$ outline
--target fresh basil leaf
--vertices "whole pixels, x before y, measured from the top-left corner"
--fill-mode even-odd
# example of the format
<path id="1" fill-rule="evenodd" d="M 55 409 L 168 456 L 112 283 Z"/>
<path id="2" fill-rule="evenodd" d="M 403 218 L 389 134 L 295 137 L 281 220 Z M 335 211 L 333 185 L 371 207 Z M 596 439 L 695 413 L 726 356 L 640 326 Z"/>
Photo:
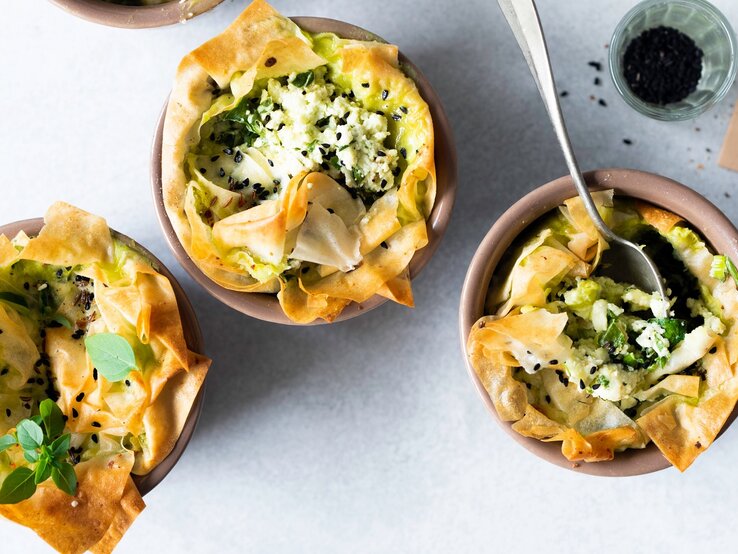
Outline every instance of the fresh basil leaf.
<path id="1" fill-rule="evenodd" d="M 25 308 L 28 308 L 28 303 L 25 297 L 21 295 L 15 293 L 4 291 L 0 291 L 0 301 L 2 301 L 19 305 Z"/>
<path id="2" fill-rule="evenodd" d="M 35 472 L 26 467 L 21 467 L 16 469 L 5 478 L 0 489 L 0 504 L 15 504 L 29 498 L 34 494 L 36 487 L 34 482 Z"/>
<path id="3" fill-rule="evenodd" d="M 311 69 L 295 76 L 291 83 L 293 85 L 300 88 L 304 88 L 314 82 L 314 73 Z"/>
<path id="4" fill-rule="evenodd" d="M 38 451 L 34 449 L 35 450 L 24 450 L 23 454 L 25 459 L 30 463 L 34 463 L 38 461 L 39 457 L 39 455 Z"/>
<path id="5" fill-rule="evenodd" d="M 112 333 L 102 333 L 85 337 L 85 345 L 89 356 L 93 364 L 104 378 L 111 382 L 116 382 L 124 380 L 132 370 L 137 369 L 134 351 L 128 342 L 122 336 Z"/>
<path id="6" fill-rule="evenodd" d="M 47 480 L 51 476 L 52 468 L 50 461 L 48 456 L 41 456 L 35 468 L 34 473 L 35 473 L 34 482 L 37 485 Z"/>
<path id="7" fill-rule="evenodd" d="M 17 439 L 22 448 L 28 452 L 40 447 L 43 443 L 44 438 L 42 428 L 35 422 L 29 419 L 25 419 L 18 423 L 16 430 Z"/>
<path id="8" fill-rule="evenodd" d="M 77 487 L 77 480 L 74 468 L 71 464 L 64 462 L 51 469 L 51 478 L 59 489 L 72 496 L 76 493 Z"/>
<path id="9" fill-rule="evenodd" d="M 64 430 L 65 424 L 62 412 L 58 405 L 52 399 L 44 399 L 39 406 L 39 411 L 43 421 L 47 436 L 47 441 L 50 442 L 60 435 L 61 435 Z"/>
<path id="10" fill-rule="evenodd" d="M 56 459 L 67 455 L 71 445 L 71 434 L 66 434 L 56 439 L 50 446 L 51 456 Z"/>
<path id="11" fill-rule="evenodd" d="M 16 438 L 12 435 L 8 434 L 9 435 L 0 436 L 0 453 L 11 447 L 17 444 Z"/>

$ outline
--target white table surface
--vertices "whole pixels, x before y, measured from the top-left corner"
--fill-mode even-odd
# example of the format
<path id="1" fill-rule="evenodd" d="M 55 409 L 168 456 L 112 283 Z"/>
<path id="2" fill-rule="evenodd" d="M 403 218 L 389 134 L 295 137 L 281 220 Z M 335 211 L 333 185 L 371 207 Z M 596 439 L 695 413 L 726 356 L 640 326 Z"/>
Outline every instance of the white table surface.
<path id="1" fill-rule="evenodd" d="M 146 498 L 148 506 L 119 545 L 119 553 L 482 552 L 736 552 L 738 527 L 734 522 L 738 479 L 738 426 L 730 430 L 684 474 L 672 469 L 628 480 L 586 477 L 544 463 L 509 439 L 486 412 L 466 374 L 457 333 L 457 308 L 463 277 L 475 248 L 497 216 L 526 192 L 566 172 L 529 73 L 494 0 L 364 0 L 274 0 L 284 14 L 329 16 L 361 25 L 394 42 L 421 67 L 441 94 L 455 130 L 460 162 L 460 183 L 454 216 L 443 245 L 415 284 L 416 310 L 388 304 L 351 322 L 308 329 L 280 327 L 240 316 L 207 295 L 178 266 L 165 243 L 154 214 L 149 181 L 149 149 L 156 120 L 181 56 L 225 27 L 247 2 L 228 0 L 212 12 L 183 25 L 140 31 L 106 28 L 77 19 L 43 0 L 4 0 L 0 40 L 0 98 L 1 222 L 40 216 L 51 202 L 59 198 L 106 217 L 111 226 L 144 243 L 180 277 L 199 314 L 212 364 L 200 427 L 183 458 L 164 482 Z M 659 172 L 690 185 L 721 206 L 732 219 L 738 216 L 738 174 L 718 168 L 716 159 L 737 93 L 692 123 L 662 124 L 637 115 L 619 99 L 607 75 L 588 67 L 589 60 L 606 61 L 606 45 L 615 26 L 634 0 L 539 0 L 560 87 L 570 93 L 563 105 L 583 168 L 622 166 Z M 50 549 L 28 530 L 2 520 L 0 553 L 46 553 Z M 738 26 L 738 4 L 733 0 L 715 1 Z M 592 94 L 607 101 L 606 109 L 589 99 Z"/>

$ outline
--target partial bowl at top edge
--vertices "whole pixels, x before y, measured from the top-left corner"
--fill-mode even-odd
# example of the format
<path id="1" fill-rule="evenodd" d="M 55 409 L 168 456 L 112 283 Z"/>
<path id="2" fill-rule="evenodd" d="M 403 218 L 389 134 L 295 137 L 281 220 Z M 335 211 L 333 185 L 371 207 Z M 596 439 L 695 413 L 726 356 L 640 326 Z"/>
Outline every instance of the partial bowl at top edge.
<path id="1" fill-rule="evenodd" d="M 203 338 L 196 314 L 184 290 L 174 276 L 165 265 L 148 250 L 129 237 L 116 231 L 111 230 L 113 236 L 140 253 L 151 263 L 153 268 L 164 276 L 170 281 L 176 298 L 186 343 L 190 350 L 197 353 L 203 353 Z M 145 475 L 131 475 L 141 496 L 145 496 L 164 480 L 180 459 L 187 447 L 195 431 L 202 410 L 205 382 L 197 395 L 175 446 L 165 459 L 150 472 Z M 30 237 L 37 236 L 44 224 L 44 220 L 40 218 L 34 218 L 0 225 L 0 234 L 4 234 L 9 238 L 14 237 L 18 232 L 23 231 Z"/>
<path id="2" fill-rule="evenodd" d="M 459 313 L 461 345 L 468 373 L 477 391 L 493 417 L 506 433 L 535 455 L 557 466 L 589 475 L 618 477 L 639 475 L 662 470 L 671 465 L 653 443 L 641 450 L 632 449 L 616 453 L 614 460 L 599 462 L 571 462 L 562 455 L 560 443 L 541 441 L 523 436 L 512 429 L 512 422 L 502 421 L 498 416 L 492 401 L 469 361 L 466 344 L 472 327 L 477 320 L 485 314 L 484 304 L 493 275 L 505 252 L 529 226 L 576 194 L 571 178 L 566 176 L 545 184 L 522 198 L 502 214 L 479 245 L 468 268 L 461 295 Z M 651 173 L 628 169 L 603 169 L 585 173 L 586 181 L 593 190 L 614 189 L 616 196 L 624 196 L 645 201 L 680 216 L 703 236 L 713 251 L 723 253 L 734 259 L 738 258 L 738 231 L 718 208 L 697 192 L 671 179 Z M 720 435 L 729 427 L 738 413 L 735 408 L 722 428 Z"/>
<path id="3" fill-rule="evenodd" d="M 102 0 L 49 0 L 69 13 L 75 16 L 95 23 L 113 27 L 135 29 L 160 27 L 185 22 L 212 9 L 224 1 L 222 0 L 173 0 L 162 4 L 145 6 L 131 6 L 113 3 Z"/>
<path id="4" fill-rule="evenodd" d="M 448 227 L 454 203 L 457 184 L 457 157 L 451 126 L 439 97 L 424 74 L 401 51 L 399 57 L 401 67 L 406 75 L 414 81 L 423 98 L 429 106 L 434 125 L 435 155 L 437 183 L 437 192 L 434 206 L 427 220 L 428 245 L 416 252 L 409 265 L 411 278 L 417 277 L 436 251 Z M 162 140 L 166 106 L 166 101 L 157 123 L 152 146 L 150 172 L 156 212 L 167 242 L 180 263 L 190 276 L 210 294 L 228 306 L 242 313 L 267 322 L 289 325 L 301 325 L 290 320 L 283 312 L 274 294 L 239 292 L 227 289 L 215 283 L 201 271 L 188 255 L 179 241 L 164 207 L 162 188 Z M 290 17 L 300 28 L 311 33 L 332 32 L 343 38 L 387 42 L 371 32 L 354 25 L 333 19 L 314 17 Z M 361 304 L 351 302 L 332 323 L 351 319 L 369 311 L 387 302 L 386 298 L 376 295 Z M 307 325 L 325 325 L 325 320 L 319 319 Z"/>

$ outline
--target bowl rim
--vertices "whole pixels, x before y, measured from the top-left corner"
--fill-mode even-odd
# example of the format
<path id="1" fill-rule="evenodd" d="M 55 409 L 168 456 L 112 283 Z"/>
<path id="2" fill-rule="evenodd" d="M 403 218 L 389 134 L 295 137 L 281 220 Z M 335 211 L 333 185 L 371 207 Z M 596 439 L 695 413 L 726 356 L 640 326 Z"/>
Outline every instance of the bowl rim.
<path id="1" fill-rule="evenodd" d="M 423 248 L 416 251 L 409 264 L 411 280 L 416 278 L 438 249 L 448 227 L 454 206 L 458 180 L 457 155 L 452 128 L 440 98 L 425 76 L 401 51 L 399 55 L 400 66 L 405 74 L 413 80 L 430 109 L 434 126 L 434 152 L 437 181 L 437 191 L 434 206 L 426 222 L 429 243 Z M 181 244 L 167 215 L 163 200 L 161 167 L 164 120 L 168 101 L 166 101 L 158 119 L 151 149 L 150 166 L 150 176 L 157 217 L 167 243 L 180 264 L 191 277 L 211 295 L 226 305 L 244 314 L 266 322 L 288 325 L 301 326 L 323 325 L 328 323 L 320 318 L 308 324 L 295 323 L 285 315 L 274 294 L 240 292 L 227 289 L 217 284 L 201 271 L 188 255 Z M 333 32 L 344 38 L 387 42 L 378 35 L 352 24 L 330 18 L 298 16 L 290 18 L 302 29 L 310 33 Z M 378 294 L 362 303 L 351 302 L 331 324 L 348 320 L 368 312 L 389 301 Z"/>
<path id="2" fill-rule="evenodd" d="M 653 119 L 661 121 L 684 121 L 696 118 L 713 107 L 725 98 L 732 87 L 738 73 L 738 40 L 728 19 L 716 6 L 704 0 L 644 0 L 630 9 L 619 22 L 613 33 L 609 44 L 608 63 L 611 80 L 623 101 L 637 112 Z M 667 107 L 649 103 L 642 100 L 631 92 L 622 74 L 622 59 L 620 46 L 623 41 L 625 29 L 630 22 L 643 11 L 652 7 L 665 4 L 677 4 L 688 5 L 709 15 L 719 26 L 722 32 L 726 36 L 731 52 L 731 64 L 726 77 L 717 90 L 705 101 L 691 108 L 674 110 Z M 628 45 L 622 44 L 626 49 Z"/>
<path id="3" fill-rule="evenodd" d="M 546 443 L 520 435 L 512 429 L 512 422 L 502 421 L 497 414 L 489 395 L 470 364 L 466 345 L 472 325 L 483 315 L 485 299 L 493 273 L 503 255 L 516 238 L 543 215 L 558 207 L 565 199 L 577 196 L 570 176 L 564 176 L 535 189 L 509 207 L 492 226 L 476 250 L 468 268 L 461 293 L 459 311 L 459 327 L 462 351 L 467 372 L 479 396 L 499 426 L 519 444 L 540 458 L 560 467 L 580 473 L 598 476 L 622 477 L 640 475 L 672 467 L 652 442 L 643 450 L 632 449 L 617 453 L 614 460 L 594 463 L 568 461 L 561 453 L 560 443 Z M 692 189 L 667 177 L 632 169 L 611 168 L 588 171 L 584 175 L 592 190 L 614 189 L 617 196 L 627 196 L 645 201 L 668 210 L 682 217 L 705 238 L 713 249 L 731 256 L 738 256 L 738 231 L 723 213 L 706 198 Z M 726 431 L 738 414 L 738 405 L 724 424 L 718 436 Z"/>
<path id="4" fill-rule="evenodd" d="M 180 0 L 171 0 L 164 4 L 144 6 L 130 6 L 110 3 L 103 0 L 48 0 L 70 14 L 94 23 L 119 28 L 136 29 L 160 27 L 182 22 L 183 9 Z M 212 9 L 225 0 L 200 0 L 188 10 L 192 15 L 183 21 L 187 21 Z"/>
<path id="5" fill-rule="evenodd" d="M 187 345 L 190 350 L 197 353 L 202 353 L 204 349 L 202 332 L 194 309 L 183 288 L 168 268 L 146 248 L 128 236 L 111 229 L 111 234 L 126 245 L 135 249 L 149 261 L 154 269 L 166 277 L 170 282 L 175 294 Z M 148 473 L 144 475 L 138 475 L 130 474 L 142 497 L 152 491 L 170 473 L 185 451 L 195 431 L 201 415 L 207 375 L 194 401 L 179 437 L 170 453 L 154 468 Z M 30 236 L 36 236 L 44 224 L 43 218 L 31 218 L 0 225 L 0 233 L 12 238 L 21 230 Z"/>

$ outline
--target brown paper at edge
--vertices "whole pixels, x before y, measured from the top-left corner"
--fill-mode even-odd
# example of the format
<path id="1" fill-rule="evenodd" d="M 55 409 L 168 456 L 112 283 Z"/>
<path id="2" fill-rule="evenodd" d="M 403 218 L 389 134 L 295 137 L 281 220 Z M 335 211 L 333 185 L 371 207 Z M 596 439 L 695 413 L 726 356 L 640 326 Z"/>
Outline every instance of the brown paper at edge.
<path id="1" fill-rule="evenodd" d="M 719 165 L 725 168 L 738 171 L 738 107 L 737 105 L 732 117 L 725 137 L 720 156 Z"/>

